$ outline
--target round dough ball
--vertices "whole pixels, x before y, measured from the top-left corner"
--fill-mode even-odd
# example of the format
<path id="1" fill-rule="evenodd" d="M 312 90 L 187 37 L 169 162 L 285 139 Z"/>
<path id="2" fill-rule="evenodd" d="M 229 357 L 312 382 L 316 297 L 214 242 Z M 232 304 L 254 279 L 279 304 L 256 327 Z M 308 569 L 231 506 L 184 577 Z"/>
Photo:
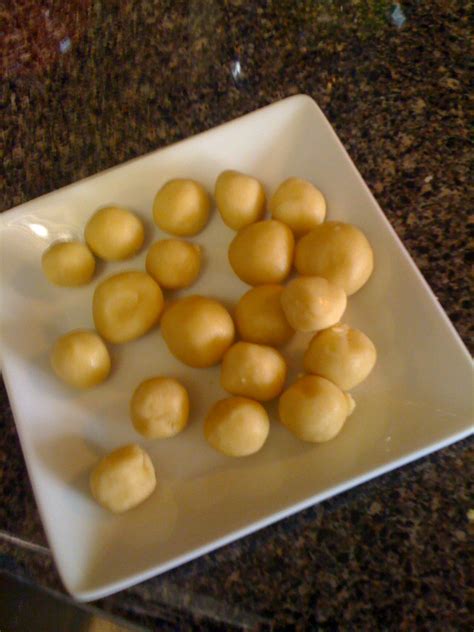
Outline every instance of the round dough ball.
<path id="1" fill-rule="evenodd" d="M 235 310 L 235 318 L 237 329 L 241 338 L 246 341 L 273 346 L 279 346 L 284 344 L 294 335 L 294 330 L 289 324 L 284 314 L 280 299 L 283 290 L 283 286 L 275 284 L 257 286 L 251 289 L 240 298 Z"/>
<path id="2" fill-rule="evenodd" d="M 166 309 L 161 322 L 161 329 L 163 337 L 171 353 L 185 364 L 197 368 L 208 367 L 219 363 L 226 350 L 230 347 L 234 338 L 234 325 L 231 317 L 225 308 L 217 301 L 203 296 L 191 296 L 178 300 Z"/>
<path id="3" fill-rule="evenodd" d="M 326 214 L 326 203 L 323 194 L 310 182 L 301 178 L 291 177 L 284 181 L 280 185 L 271 198 L 269 204 L 269 209 L 273 218 L 282 222 L 288 225 L 296 236 L 301 236 L 323 222 Z"/>
<path id="4" fill-rule="evenodd" d="M 142 221 L 132 212 L 124 208 L 112 206 L 99 209 L 90 219 L 85 228 L 85 240 L 92 251 L 99 257 L 107 261 L 118 261 L 128 259 L 137 253 L 143 245 L 144 239 L 144 227 Z"/>
<path id="5" fill-rule="evenodd" d="M 236 171 L 229 170 L 223 172 L 218 176 L 215 187 L 215 198 L 218 209 L 225 224 L 234 230 L 238 230 L 245 226 L 261 219 L 264 215 L 266 198 L 263 186 L 256 178 Z"/>
<path id="6" fill-rule="evenodd" d="M 153 215 L 156 225 L 166 232 L 179 236 L 190 236 L 199 233 L 208 222 L 210 210 L 210 201 L 208 193 L 199 182 L 189 179 L 173 179 L 164 184 L 155 197 L 153 208 Z"/>
<path id="7" fill-rule="evenodd" d="M 95 269 L 95 259 L 88 247 L 80 242 L 72 241 L 54 244 L 45 251 L 42 257 L 42 268 L 45 275 L 52 284 L 65 287 L 71 287 L 80 286 L 88 283 L 94 275 Z"/>
<path id="8" fill-rule="evenodd" d="M 97 331 L 108 341 L 115 344 L 128 342 L 142 336 L 152 328 L 158 321 L 163 308 L 163 294 L 158 284 L 146 272 L 136 271 L 130 271 L 113 275 L 105 280 L 96 287 L 93 298 L 93 317 Z"/>
<path id="9" fill-rule="evenodd" d="M 137 432 L 150 439 L 173 437 L 184 429 L 188 423 L 189 409 L 189 397 L 187 391 L 176 379 L 164 377 L 154 377 L 143 382 L 137 387 L 132 397 L 130 405 L 130 412 L 133 424 Z"/>
<path id="10" fill-rule="evenodd" d="M 240 397 L 230 397 L 216 402 L 209 412 L 205 420 L 204 429 L 205 438 L 213 448 L 228 456 L 238 457 L 247 456 L 255 453 L 261 449 L 267 439 L 270 427 L 268 414 L 261 404 L 248 398 Z"/>
<path id="11" fill-rule="evenodd" d="M 278 396 L 283 388 L 287 372 L 287 366 L 284 358 L 279 352 L 271 347 L 247 342 L 236 342 L 224 355 L 221 367 L 221 386 L 231 394 L 245 396 L 260 401 L 268 401 Z"/>
<path id="12" fill-rule="evenodd" d="M 325 329 L 339 322 L 346 308 L 347 300 L 345 292 L 338 286 L 321 277 L 298 277 L 289 282 L 281 294 L 281 304 L 286 317 L 291 326 L 298 331 L 307 332 Z"/>
<path id="13" fill-rule="evenodd" d="M 352 225 L 340 222 L 327 222 L 315 228 L 301 239 L 296 246 L 295 257 L 295 265 L 299 274 L 321 276 L 338 285 L 350 296 L 359 290 L 367 281 L 372 273 L 374 265 L 373 251 L 366 237 L 359 229 Z"/>
<path id="14" fill-rule="evenodd" d="M 90 477 L 90 488 L 93 496 L 97 502 L 114 513 L 122 513 L 140 504 L 150 496 L 156 487 L 156 477 L 153 465 L 148 455 L 142 448 L 135 444 L 130 444 L 117 449 L 101 459 L 92 471 Z"/>
<path id="15" fill-rule="evenodd" d="M 228 255 L 231 266 L 239 278 L 250 285 L 258 285 L 272 283 L 278 283 L 286 279 L 290 272 L 293 260 L 294 238 L 290 229 L 284 224 L 275 220 L 267 220 L 250 224 L 239 231 L 230 244 Z"/>
<path id="16" fill-rule="evenodd" d="M 300 378 L 281 395 L 279 402 L 279 414 L 281 422 L 298 438 L 305 441 L 318 443 L 327 441 L 334 438 L 341 430 L 347 417 L 351 414 L 355 406 L 354 400 L 331 382 L 322 377 L 310 375 Z"/>
<path id="17" fill-rule="evenodd" d="M 149 249 L 146 259 L 146 270 L 163 288 L 170 289 L 180 289 L 191 286 L 199 275 L 201 264 L 201 251 L 199 246 L 179 239 L 166 239 L 155 242 Z"/>
<path id="18" fill-rule="evenodd" d="M 364 333 L 345 324 L 338 324 L 316 334 L 312 339 L 304 355 L 304 368 L 307 373 L 319 375 L 326 378 L 344 390 L 349 390 L 361 383 L 371 373 L 376 361 L 376 349 L 373 343 Z"/>
<path id="19" fill-rule="evenodd" d="M 106 346 L 102 340 L 95 332 L 84 330 L 75 330 L 62 336 L 55 342 L 50 357 L 53 370 L 60 379 L 71 386 L 81 389 L 85 389 L 98 385 L 108 377 L 111 367 L 111 359 Z"/>

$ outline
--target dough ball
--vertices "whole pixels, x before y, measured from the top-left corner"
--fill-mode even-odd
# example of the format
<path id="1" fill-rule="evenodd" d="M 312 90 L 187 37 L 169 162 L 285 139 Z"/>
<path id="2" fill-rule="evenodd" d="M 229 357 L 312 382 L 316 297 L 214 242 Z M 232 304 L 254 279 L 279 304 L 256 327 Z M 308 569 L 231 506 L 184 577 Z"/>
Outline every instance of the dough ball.
<path id="1" fill-rule="evenodd" d="M 334 438 L 341 430 L 347 417 L 351 414 L 355 406 L 354 400 L 331 382 L 322 377 L 310 375 L 300 378 L 281 395 L 279 402 L 279 414 L 281 422 L 298 438 L 305 441 L 318 443 L 327 441 Z"/>
<path id="2" fill-rule="evenodd" d="M 238 230 L 245 226 L 261 219 L 264 215 L 266 198 L 263 186 L 256 178 L 236 171 L 229 170 L 223 172 L 218 176 L 215 187 L 215 198 L 218 209 L 225 224 L 234 230 Z"/>
<path id="3" fill-rule="evenodd" d="M 327 222 L 315 228 L 301 239 L 296 246 L 295 257 L 295 264 L 298 272 L 303 275 L 310 275 L 321 276 L 344 289 L 348 296 L 354 294 L 366 283 L 373 271 L 374 263 L 372 249 L 366 237 L 359 229 L 352 225 L 340 222 Z"/>
<path id="4" fill-rule="evenodd" d="M 376 361 L 376 350 L 374 344 L 364 333 L 345 324 L 338 324 L 316 334 L 312 339 L 306 351 L 304 358 L 304 367 L 306 372 L 324 377 L 331 381 L 344 390 L 349 390 L 361 383 L 371 373 Z"/>
<path id="5" fill-rule="evenodd" d="M 262 405 L 255 401 L 242 397 L 230 397 L 216 402 L 207 415 L 204 426 L 204 434 L 211 447 L 228 456 L 239 457 L 250 455 L 260 450 L 266 441 L 270 427 L 268 415 Z"/>
<path id="6" fill-rule="evenodd" d="M 208 222 L 210 210 L 210 201 L 208 193 L 200 183 L 190 179 L 174 179 L 167 182 L 156 194 L 153 206 L 153 215 L 156 225 L 164 231 L 179 236 L 190 236 L 199 233 Z"/>
<path id="7" fill-rule="evenodd" d="M 187 391 L 176 379 L 164 377 L 155 377 L 144 381 L 136 389 L 131 399 L 130 410 L 132 421 L 137 432 L 150 439 L 173 437 L 183 430 L 188 423 L 189 409 L 189 399 Z"/>
<path id="8" fill-rule="evenodd" d="M 146 259 L 146 270 L 163 288 L 170 289 L 180 289 L 192 285 L 199 275 L 201 263 L 201 251 L 199 246 L 179 239 L 166 239 L 155 242 L 149 249 Z"/>
<path id="9" fill-rule="evenodd" d="M 93 317 L 97 331 L 108 341 L 115 344 L 128 342 L 142 336 L 152 328 L 158 321 L 163 308 L 163 295 L 159 286 L 146 272 L 136 271 L 130 271 L 113 275 L 105 280 L 96 287 L 93 298 Z"/>
<path id="10" fill-rule="evenodd" d="M 235 318 L 237 329 L 241 338 L 246 341 L 273 346 L 279 346 L 284 344 L 291 338 L 294 333 L 284 314 L 280 299 L 283 290 L 283 286 L 275 284 L 257 286 L 251 289 L 240 298 L 235 310 Z"/>
<path id="11" fill-rule="evenodd" d="M 228 255 L 230 263 L 234 271 L 241 280 L 250 285 L 257 285 L 282 282 L 288 276 L 293 262 L 294 240 L 291 230 L 284 224 L 275 220 L 267 220 L 251 224 L 241 229 L 231 242 Z"/>
<path id="12" fill-rule="evenodd" d="M 208 367 L 219 363 L 225 352 L 233 342 L 234 336 L 234 325 L 231 317 L 225 308 L 218 301 L 200 296 L 191 296 L 178 300 L 166 309 L 161 322 L 161 331 L 164 339 L 171 353 L 185 364 L 198 368 Z"/>
<path id="13" fill-rule="evenodd" d="M 269 209 L 273 218 L 282 222 L 289 226 L 296 236 L 301 236 L 323 222 L 326 214 L 326 203 L 323 194 L 310 182 L 301 178 L 291 177 L 284 181 L 280 185 L 271 198 L 269 204 Z"/>
<path id="14" fill-rule="evenodd" d="M 54 244 L 45 251 L 42 257 L 42 265 L 43 271 L 48 280 L 54 285 L 68 287 L 80 286 L 88 283 L 94 275 L 95 269 L 95 259 L 88 247 L 84 243 L 72 241 Z"/>
<path id="15" fill-rule="evenodd" d="M 95 332 L 84 330 L 75 330 L 62 336 L 55 342 L 51 354 L 51 364 L 54 371 L 61 380 L 75 388 L 84 389 L 98 385 L 106 379 L 110 373 L 111 361 L 109 353 L 106 346 L 102 340 Z"/>
<path id="16" fill-rule="evenodd" d="M 231 394 L 245 396 L 260 401 L 268 401 L 278 396 L 283 388 L 287 372 L 287 366 L 284 358 L 279 352 L 271 347 L 245 342 L 237 342 L 225 353 L 221 367 L 221 386 Z"/>
<path id="17" fill-rule="evenodd" d="M 135 444 L 130 444 L 117 449 L 101 459 L 92 471 L 90 477 L 90 488 L 93 496 L 97 502 L 114 513 L 122 513 L 140 504 L 150 496 L 156 487 L 156 479 L 154 467 L 148 455 L 142 448 Z"/>
<path id="18" fill-rule="evenodd" d="M 286 317 L 291 326 L 298 331 L 307 332 L 325 329 L 339 322 L 346 308 L 347 300 L 345 292 L 338 286 L 321 277 L 298 277 L 289 282 L 281 294 L 281 304 Z"/>
<path id="19" fill-rule="evenodd" d="M 100 209 L 90 218 L 85 228 L 85 240 L 92 251 L 99 257 L 107 261 L 116 261 L 128 259 L 137 253 L 143 245 L 144 237 L 144 227 L 142 221 L 132 212 L 124 208 L 111 206 Z"/>

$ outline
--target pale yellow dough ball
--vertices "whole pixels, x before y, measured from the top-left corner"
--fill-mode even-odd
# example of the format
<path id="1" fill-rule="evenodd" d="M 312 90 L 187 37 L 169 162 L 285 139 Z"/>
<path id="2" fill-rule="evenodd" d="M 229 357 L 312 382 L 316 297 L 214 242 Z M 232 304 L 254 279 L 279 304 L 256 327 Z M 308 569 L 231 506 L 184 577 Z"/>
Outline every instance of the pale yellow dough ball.
<path id="1" fill-rule="evenodd" d="M 135 390 L 130 403 L 130 412 L 133 425 L 138 432 L 147 438 L 152 439 L 173 437 L 184 429 L 188 423 L 189 409 L 189 399 L 187 391 L 176 379 L 165 377 L 154 377 L 144 381 Z"/>
<path id="2" fill-rule="evenodd" d="M 153 208 L 153 215 L 156 225 L 164 231 L 179 236 L 190 236 L 199 233 L 208 222 L 210 210 L 210 201 L 208 193 L 200 183 L 191 179 L 173 179 L 164 184 L 155 197 Z"/>
<path id="3" fill-rule="evenodd" d="M 110 373 L 111 361 L 109 353 L 106 346 L 102 340 L 95 332 L 84 330 L 75 330 L 60 337 L 54 344 L 50 358 L 52 367 L 56 375 L 67 384 L 76 388 L 85 389 L 98 385 L 106 379 Z"/>
<path id="4" fill-rule="evenodd" d="M 269 204 L 269 209 L 273 218 L 283 222 L 288 225 L 296 236 L 301 236 L 323 222 L 326 214 L 326 203 L 323 194 L 310 182 L 300 178 L 292 177 L 282 182 L 271 198 Z"/>
<path id="5" fill-rule="evenodd" d="M 99 257 L 107 261 L 116 261 L 128 259 L 137 253 L 143 245 L 144 237 L 144 227 L 142 221 L 133 213 L 127 209 L 119 207 L 112 206 L 102 208 L 95 212 L 86 225 L 85 230 L 85 240 L 92 251 Z"/>
<path id="6" fill-rule="evenodd" d="M 88 247 L 84 243 L 71 241 L 54 244 L 45 251 L 42 257 L 42 269 L 47 279 L 54 285 L 66 287 L 73 287 L 87 284 L 93 276 L 95 271 L 95 259 Z"/>
<path id="7" fill-rule="evenodd" d="M 90 474 L 90 488 L 93 496 L 100 505 L 114 513 L 122 513 L 140 504 L 150 496 L 156 487 L 156 477 L 153 465 L 147 453 L 142 448 L 135 444 L 130 444 L 117 449 L 101 459 Z"/>
<path id="8" fill-rule="evenodd" d="M 256 178 L 236 171 L 229 170 L 223 172 L 218 176 L 215 187 L 215 198 L 218 209 L 225 224 L 234 230 L 238 230 L 245 226 L 261 219 L 264 215 L 266 198 L 263 186 Z"/>
<path id="9" fill-rule="evenodd" d="M 201 264 L 201 251 L 199 246 L 179 239 L 166 239 L 155 242 L 149 249 L 146 259 L 146 271 L 158 282 L 161 287 L 168 289 L 179 289 L 191 286 L 199 275 Z"/>
<path id="10" fill-rule="evenodd" d="M 261 449 L 267 439 L 270 427 L 268 414 L 261 404 L 248 398 L 240 397 L 231 397 L 217 401 L 209 412 L 205 420 L 204 429 L 205 438 L 212 447 L 227 456 L 238 457 L 248 456 L 255 453 Z"/>

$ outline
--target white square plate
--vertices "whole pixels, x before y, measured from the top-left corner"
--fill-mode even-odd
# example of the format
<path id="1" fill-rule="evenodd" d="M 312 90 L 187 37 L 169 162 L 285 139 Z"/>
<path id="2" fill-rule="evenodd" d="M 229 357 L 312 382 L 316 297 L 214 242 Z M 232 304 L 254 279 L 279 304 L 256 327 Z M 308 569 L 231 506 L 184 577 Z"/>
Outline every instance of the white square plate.
<path id="1" fill-rule="evenodd" d="M 1 320 L 5 379 L 36 499 L 59 572 L 68 590 L 80 600 L 96 599 L 156 575 L 324 499 L 469 435 L 471 428 L 471 360 L 462 342 L 395 234 L 321 111 L 309 97 L 297 95 L 187 140 L 132 161 L 22 205 L 1 216 Z M 366 331 L 380 352 L 377 367 L 365 383 L 353 391 L 358 406 L 338 438 L 324 445 L 308 445 L 295 440 L 276 420 L 274 405 L 270 407 L 273 419 L 270 436 L 261 453 L 236 461 L 215 453 L 202 438 L 203 416 L 213 401 L 226 395 L 219 386 L 219 369 L 193 370 L 182 365 L 169 354 L 157 329 L 136 342 L 113 348 L 114 371 L 108 382 L 89 392 L 77 393 L 62 385 L 51 372 L 47 355 L 56 337 L 76 327 L 92 327 L 91 298 L 96 282 L 81 289 L 57 289 L 44 281 L 39 257 L 48 244 L 60 238 L 81 237 L 85 221 L 98 206 L 114 202 L 134 208 L 147 222 L 150 240 L 161 236 L 151 222 L 152 197 L 168 178 L 183 176 L 201 180 L 211 192 L 217 174 L 227 167 L 257 175 L 270 193 L 284 177 L 295 175 L 309 179 L 322 189 L 328 201 L 328 218 L 352 222 L 364 230 L 374 247 L 376 266 L 370 282 L 350 300 L 345 321 Z M 93 502 L 88 491 L 88 472 L 100 456 L 119 445 L 137 441 L 145 446 L 154 461 L 159 482 L 156 493 L 144 504 L 122 516 L 112 516 Z M 192 422 L 183 434 L 162 442 L 146 442 L 134 432 L 128 418 L 128 401 L 137 383 L 155 374 L 175 375 L 189 387 L 193 408 Z M 212 295 L 231 307 L 248 288 L 234 276 L 227 261 L 227 247 L 233 235 L 215 211 L 208 228 L 194 240 L 205 248 L 205 270 L 191 292 Z M 306 336 L 296 336 L 285 351 L 291 367 L 290 380 L 300 371 Z M 144 268 L 144 252 L 129 263 L 101 265 L 99 277 L 121 269 Z"/>

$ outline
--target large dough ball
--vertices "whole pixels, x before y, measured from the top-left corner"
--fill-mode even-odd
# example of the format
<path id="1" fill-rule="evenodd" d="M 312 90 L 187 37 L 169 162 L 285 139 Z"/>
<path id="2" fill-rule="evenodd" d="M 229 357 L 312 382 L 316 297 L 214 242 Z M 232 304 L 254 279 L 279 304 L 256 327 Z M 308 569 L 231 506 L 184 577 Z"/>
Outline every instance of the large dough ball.
<path id="1" fill-rule="evenodd" d="M 261 219 L 265 211 L 265 204 L 266 198 L 263 186 L 256 178 L 236 171 L 229 170 L 223 172 L 218 176 L 215 187 L 215 198 L 218 209 L 225 224 L 234 230 L 238 230 L 247 225 Z"/>
<path id="2" fill-rule="evenodd" d="M 347 417 L 351 414 L 355 406 L 354 400 L 331 382 L 325 378 L 311 375 L 300 378 L 281 395 L 279 402 L 279 414 L 281 422 L 298 438 L 305 441 L 318 443 L 327 441 L 335 437 L 341 430 Z"/>
<path id="3" fill-rule="evenodd" d="M 251 224 L 241 229 L 231 242 L 228 254 L 230 263 L 234 271 L 241 280 L 250 285 L 257 285 L 282 282 L 288 276 L 293 262 L 294 238 L 290 229 L 284 224 L 275 220 L 267 220 Z"/>
<path id="4" fill-rule="evenodd" d="M 355 226 L 345 223 L 332 221 L 320 225 L 307 234 L 297 244 L 295 254 L 295 265 L 299 274 L 321 276 L 342 287 L 348 296 L 358 291 L 367 281 L 372 273 L 374 264 L 372 248 L 364 234 Z"/>
<path id="5" fill-rule="evenodd" d="M 86 225 L 85 230 L 85 240 L 92 251 L 99 257 L 107 261 L 115 261 L 128 259 L 137 253 L 143 245 L 144 237 L 144 227 L 142 221 L 132 212 L 124 208 L 111 206 L 103 208 L 95 212 Z"/>
<path id="6" fill-rule="evenodd" d="M 250 455 L 260 450 L 264 444 L 268 436 L 270 424 L 267 412 L 258 402 L 242 397 L 231 397 L 217 401 L 213 406 L 205 419 L 204 432 L 206 439 L 213 448 L 228 456 L 239 457 Z"/>
<path id="7" fill-rule="evenodd" d="M 221 367 L 221 386 L 231 394 L 244 396 L 261 401 L 268 401 L 278 396 L 283 388 L 287 372 L 287 366 L 284 358 L 279 352 L 271 347 L 247 342 L 237 342 L 225 353 Z"/>
<path id="8" fill-rule="evenodd" d="M 83 389 L 95 386 L 104 381 L 110 373 L 111 361 L 109 353 L 106 346 L 102 340 L 95 332 L 84 330 L 75 330 L 62 336 L 55 342 L 50 357 L 53 370 L 60 379 L 73 387 Z"/>
<path id="9" fill-rule="evenodd" d="M 279 346 L 285 344 L 295 332 L 289 324 L 284 313 L 280 300 L 283 286 L 275 284 L 257 286 L 251 289 L 240 298 L 235 310 L 235 318 L 237 329 L 241 338 L 246 341 L 274 346 Z"/>
<path id="10" fill-rule="evenodd" d="M 307 332 L 321 330 L 336 324 L 342 316 L 346 308 L 347 300 L 345 292 L 338 286 L 321 277 L 298 277 L 289 282 L 281 294 L 281 304 L 286 317 L 291 326 L 298 331 Z"/>
<path id="11" fill-rule="evenodd" d="M 234 325 L 231 317 L 225 308 L 217 301 L 203 296 L 191 296 L 179 300 L 166 309 L 161 322 L 161 331 L 166 344 L 173 355 L 187 365 L 198 368 L 208 367 L 218 363 L 233 341 L 234 335 Z"/>
<path id="12" fill-rule="evenodd" d="M 51 283 L 58 286 L 69 287 L 81 286 L 88 283 L 94 275 L 95 269 L 95 259 L 88 247 L 84 243 L 71 241 L 54 244 L 45 251 L 42 257 L 42 268 L 45 275 Z"/>
<path id="13" fill-rule="evenodd" d="M 130 444 L 117 449 L 101 459 L 92 471 L 90 477 L 90 488 L 93 496 L 97 502 L 114 513 L 122 513 L 140 504 L 150 496 L 156 487 L 156 479 L 154 467 L 148 455 L 142 448 L 135 444 Z"/>
<path id="14" fill-rule="evenodd" d="M 310 182 L 301 178 L 291 177 L 284 181 L 280 185 L 271 198 L 269 204 L 269 209 L 273 218 L 279 220 L 288 225 L 296 236 L 301 236 L 323 222 L 326 214 L 326 203 L 323 194 Z"/>
<path id="15" fill-rule="evenodd" d="M 146 270 L 163 288 L 170 289 L 180 289 L 192 285 L 199 275 L 201 263 L 201 254 L 200 247 L 194 244 L 178 239 L 166 239 L 155 242 L 149 249 L 146 259 Z"/>
<path id="16" fill-rule="evenodd" d="M 183 430 L 188 423 L 189 409 L 189 399 L 187 391 L 176 379 L 165 377 L 155 377 L 146 380 L 139 385 L 133 394 L 130 405 L 130 413 L 134 427 L 138 432 L 149 439 L 166 438 L 174 436 Z"/>
<path id="17" fill-rule="evenodd" d="M 173 179 L 164 184 L 155 197 L 153 208 L 153 217 L 157 226 L 166 232 L 179 236 L 188 236 L 195 235 L 203 229 L 208 221 L 210 209 L 210 201 L 208 193 L 200 183 L 191 179 Z"/>
<path id="18" fill-rule="evenodd" d="M 374 344 L 364 333 L 345 324 L 338 324 L 316 334 L 312 339 L 306 351 L 304 358 L 304 367 L 306 372 L 325 377 L 344 390 L 349 390 L 361 383 L 371 372 L 376 362 L 376 350 Z"/>
<path id="19" fill-rule="evenodd" d="M 113 275 L 105 280 L 96 287 L 93 298 L 93 317 L 97 331 L 108 341 L 112 343 L 124 343 L 142 336 L 154 326 L 158 321 L 163 308 L 163 294 L 158 284 L 146 272 L 136 271 L 130 271 Z"/>

